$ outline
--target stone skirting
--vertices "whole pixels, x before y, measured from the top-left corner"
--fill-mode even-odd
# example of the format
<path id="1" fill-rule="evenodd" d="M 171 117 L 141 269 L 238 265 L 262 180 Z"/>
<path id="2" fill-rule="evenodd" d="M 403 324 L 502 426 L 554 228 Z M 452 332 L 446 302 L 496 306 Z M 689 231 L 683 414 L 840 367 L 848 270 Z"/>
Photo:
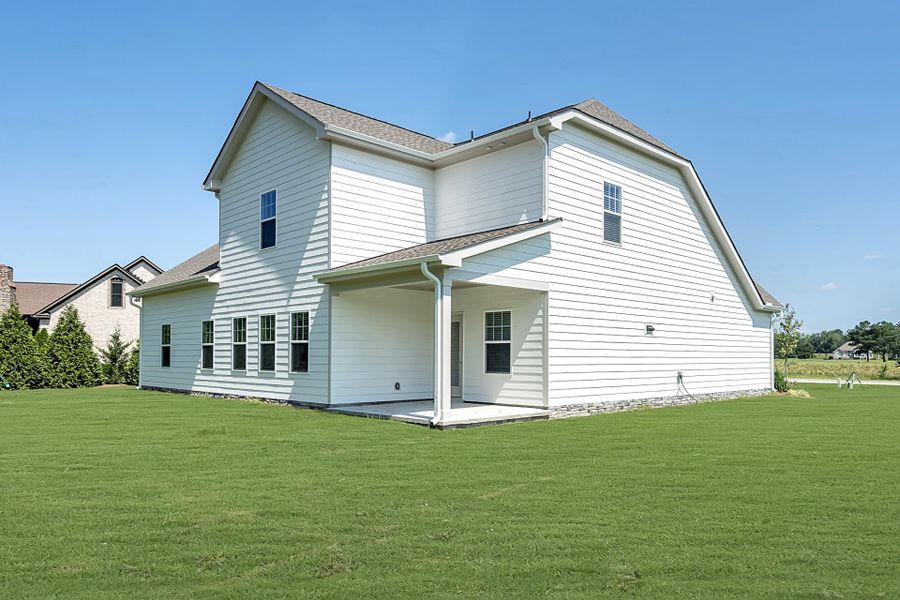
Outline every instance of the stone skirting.
<path id="1" fill-rule="evenodd" d="M 733 399 L 745 397 L 764 395 L 773 392 L 769 389 L 754 389 L 741 391 L 691 395 L 686 395 L 626 400 L 563 405 L 549 408 L 551 419 L 585 416 L 645 408 L 658 408 L 694 404 L 704 402 Z"/>
<path id="2" fill-rule="evenodd" d="M 140 390 L 172 393 L 200 397 L 228 399 L 246 401 L 254 401 L 283 406 L 287 406 L 311 408 L 324 409 L 329 405 L 291 400 L 285 400 L 255 396 L 250 396 L 209 392 L 196 391 L 145 385 L 144 385 L 139 387 Z"/>

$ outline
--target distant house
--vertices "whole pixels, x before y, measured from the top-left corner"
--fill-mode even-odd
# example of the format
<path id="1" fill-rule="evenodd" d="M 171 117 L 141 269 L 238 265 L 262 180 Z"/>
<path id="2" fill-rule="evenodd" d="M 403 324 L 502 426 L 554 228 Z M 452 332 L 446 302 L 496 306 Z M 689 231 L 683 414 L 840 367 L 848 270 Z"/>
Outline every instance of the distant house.
<path id="1" fill-rule="evenodd" d="M 0 264 L 0 314 L 4 313 L 12 302 L 18 304 L 20 311 L 34 329 L 44 328 L 51 332 L 64 308 L 70 305 L 75 306 L 96 346 L 103 347 L 117 326 L 126 342 L 139 340 L 139 310 L 128 301 L 127 293 L 162 273 L 162 269 L 145 257 L 141 256 L 124 266 L 113 264 L 82 283 L 62 283 L 13 281 L 13 267 Z"/>
<path id="2" fill-rule="evenodd" d="M 832 353 L 832 358 L 840 360 L 847 359 L 857 359 L 866 358 L 866 354 L 862 352 L 858 352 L 854 343 L 850 342 L 846 342 Z M 870 351 L 868 358 L 872 359 L 872 354 Z"/>

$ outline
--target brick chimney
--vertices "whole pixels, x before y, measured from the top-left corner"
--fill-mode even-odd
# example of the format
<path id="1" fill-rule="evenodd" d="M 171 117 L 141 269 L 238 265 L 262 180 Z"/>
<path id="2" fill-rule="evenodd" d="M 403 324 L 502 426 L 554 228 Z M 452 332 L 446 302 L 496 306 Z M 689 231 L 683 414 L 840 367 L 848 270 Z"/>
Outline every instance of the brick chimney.
<path id="1" fill-rule="evenodd" d="M 0 315 L 4 314 L 12 304 L 16 302 L 16 288 L 13 279 L 13 269 L 11 266 L 0 264 Z"/>

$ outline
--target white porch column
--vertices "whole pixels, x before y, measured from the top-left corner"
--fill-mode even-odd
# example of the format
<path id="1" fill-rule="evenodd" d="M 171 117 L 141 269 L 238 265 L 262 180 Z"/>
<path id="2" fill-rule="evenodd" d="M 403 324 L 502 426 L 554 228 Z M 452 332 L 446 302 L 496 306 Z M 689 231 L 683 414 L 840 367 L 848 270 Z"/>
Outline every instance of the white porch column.
<path id="1" fill-rule="evenodd" d="M 439 348 L 436 344 L 436 350 L 439 354 L 440 372 L 440 388 L 438 396 L 438 403 L 441 423 L 450 414 L 452 397 L 451 386 L 451 332 L 452 310 L 452 278 L 445 273 L 442 277 L 442 296 L 440 304 L 440 325 L 441 331 Z"/>

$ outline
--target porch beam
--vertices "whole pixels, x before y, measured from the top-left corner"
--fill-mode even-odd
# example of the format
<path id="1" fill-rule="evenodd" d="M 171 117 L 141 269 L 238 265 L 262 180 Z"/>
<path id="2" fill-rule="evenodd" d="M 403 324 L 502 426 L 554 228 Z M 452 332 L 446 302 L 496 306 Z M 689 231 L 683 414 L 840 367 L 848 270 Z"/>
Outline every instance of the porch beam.
<path id="1" fill-rule="evenodd" d="M 496 275 L 479 273 L 460 269 L 452 269 L 452 276 L 454 280 L 463 281 L 485 285 L 489 285 L 530 290 L 534 291 L 545 292 L 549 290 L 549 286 L 548 282 L 509 277 Z"/>

